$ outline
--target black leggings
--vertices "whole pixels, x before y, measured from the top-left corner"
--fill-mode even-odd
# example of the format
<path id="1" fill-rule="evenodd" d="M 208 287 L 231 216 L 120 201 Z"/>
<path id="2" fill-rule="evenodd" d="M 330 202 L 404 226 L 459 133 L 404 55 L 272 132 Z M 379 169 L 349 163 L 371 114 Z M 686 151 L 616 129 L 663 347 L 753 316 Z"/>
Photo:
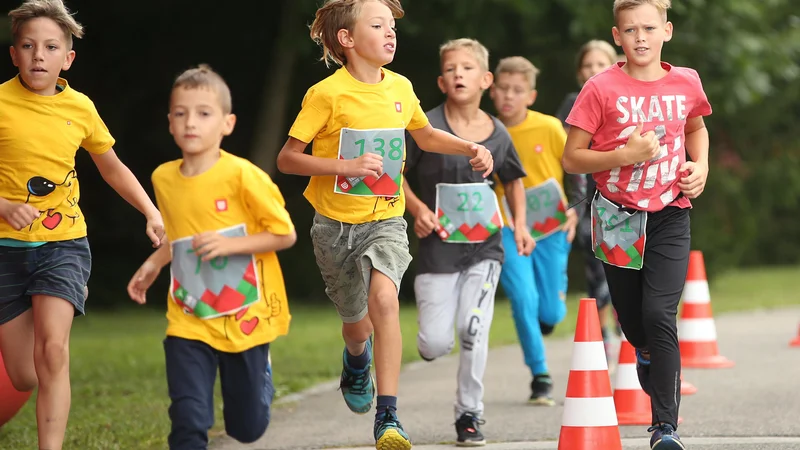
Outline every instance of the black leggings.
<path id="1" fill-rule="evenodd" d="M 684 286 L 687 273 L 690 248 L 690 223 L 689 210 L 675 207 L 667 207 L 661 211 L 649 214 L 647 219 L 644 264 L 641 270 L 632 270 L 604 264 L 607 281 L 622 330 L 633 347 L 651 352 L 650 370 L 651 400 L 653 423 L 670 423 L 676 430 L 680 400 L 680 384 L 681 362 L 676 320 L 678 306 Z"/>

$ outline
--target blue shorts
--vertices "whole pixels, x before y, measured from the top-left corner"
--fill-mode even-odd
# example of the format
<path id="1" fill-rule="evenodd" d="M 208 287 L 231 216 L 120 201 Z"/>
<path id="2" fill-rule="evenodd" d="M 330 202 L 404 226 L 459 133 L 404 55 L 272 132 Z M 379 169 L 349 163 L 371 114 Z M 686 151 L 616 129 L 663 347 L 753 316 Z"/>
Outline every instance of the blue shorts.
<path id="1" fill-rule="evenodd" d="M 64 299 L 74 306 L 76 317 L 85 313 L 85 287 L 89 279 L 91 268 L 91 254 L 88 241 L 86 237 L 72 240 L 50 242 L 37 247 L 16 247 L 0 246 L 0 325 L 9 322 L 31 308 L 33 295 L 45 295 Z"/>

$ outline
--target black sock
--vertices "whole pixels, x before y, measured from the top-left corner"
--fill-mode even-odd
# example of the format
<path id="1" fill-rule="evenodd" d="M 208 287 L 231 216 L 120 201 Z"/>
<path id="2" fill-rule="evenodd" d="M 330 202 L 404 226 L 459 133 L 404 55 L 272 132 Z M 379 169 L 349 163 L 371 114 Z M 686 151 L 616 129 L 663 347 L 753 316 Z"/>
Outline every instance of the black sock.
<path id="1" fill-rule="evenodd" d="M 376 414 L 376 418 L 380 418 L 380 417 L 386 410 L 390 408 L 396 411 L 397 407 L 397 397 L 395 396 L 378 395 L 377 398 Z"/>
<path id="2" fill-rule="evenodd" d="M 367 368 L 370 362 L 371 356 L 368 352 L 367 345 L 361 355 L 355 356 L 350 354 L 349 350 L 346 350 L 346 361 L 349 368 L 357 371 L 361 371 Z"/>

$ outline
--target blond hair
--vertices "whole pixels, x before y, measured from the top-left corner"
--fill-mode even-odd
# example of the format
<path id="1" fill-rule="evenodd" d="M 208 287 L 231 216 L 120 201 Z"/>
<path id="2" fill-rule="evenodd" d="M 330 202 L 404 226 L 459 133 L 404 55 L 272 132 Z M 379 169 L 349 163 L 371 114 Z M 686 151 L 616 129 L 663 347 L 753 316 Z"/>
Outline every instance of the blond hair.
<path id="1" fill-rule="evenodd" d="M 229 87 L 222 77 L 205 64 L 200 64 L 198 67 L 187 70 L 177 77 L 173 84 L 173 91 L 178 88 L 191 89 L 209 89 L 215 91 L 218 96 L 220 104 L 224 114 L 230 114 L 232 111 L 232 97 Z"/>
<path id="2" fill-rule="evenodd" d="M 370 1 L 377 1 L 388 7 L 396 20 L 404 17 L 404 11 L 399 0 L 328 0 L 316 12 L 314 20 L 310 27 L 310 38 L 323 47 L 323 54 L 320 60 L 324 61 L 327 67 L 333 64 L 344 66 L 347 62 L 344 50 L 338 41 L 338 33 L 342 28 L 352 32 L 361 10 L 363 3 Z"/>
<path id="3" fill-rule="evenodd" d="M 619 13 L 622 11 L 645 5 L 652 5 L 658 10 L 665 22 L 667 19 L 667 10 L 671 8 L 671 0 L 614 0 L 613 11 L 615 23 L 617 22 Z"/>
<path id="4" fill-rule="evenodd" d="M 82 38 L 83 34 L 83 29 L 82 25 L 78 23 L 64 4 L 62 0 L 26 0 L 22 5 L 7 14 L 11 19 L 11 28 L 13 39 L 15 43 L 19 37 L 19 33 L 22 26 L 29 21 L 38 18 L 48 18 L 57 24 L 64 32 L 67 48 L 71 50 L 73 43 L 73 36 L 77 38 Z"/>
<path id="5" fill-rule="evenodd" d="M 532 89 L 536 89 L 536 81 L 537 77 L 540 72 L 528 59 L 520 56 L 512 56 L 500 60 L 495 70 L 495 75 L 498 76 L 503 73 L 514 74 L 522 74 L 529 83 Z"/>
<path id="6" fill-rule="evenodd" d="M 461 38 L 448 41 L 441 45 L 439 49 L 440 65 L 443 63 L 444 55 L 448 52 L 456 50 L 465 50 L 471 53 L 483 71 L 489 71 L 489 50 L 477 40 L 468 38 Z"/>
<path id="7" fill-rule="evenodd" d="M 575 62 L 577 71 L 580 71 L 582 67 L 584 58 L 590 51 L 600 51 L 606 55 L 610 64 L 617 62 L 618 56 L 615 48 L 609 43 L 603 40 L 590 40 L 583 45 L 579 50 Z"/>

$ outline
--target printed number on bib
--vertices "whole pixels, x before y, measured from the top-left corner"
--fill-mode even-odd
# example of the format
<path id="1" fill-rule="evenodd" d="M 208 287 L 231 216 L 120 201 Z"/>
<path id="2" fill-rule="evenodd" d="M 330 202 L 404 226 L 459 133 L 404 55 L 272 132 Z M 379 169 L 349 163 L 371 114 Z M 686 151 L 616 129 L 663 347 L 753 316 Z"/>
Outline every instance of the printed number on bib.
<path id="1" fill-rule="evenodd" d="M 335 193 L 367 197 L 399 197 L 402 184 L 402 170 L 405 151 L 405 129 L 383 129 L 361 130 L 346 128 L 341 128 L 338 159 L 349 160 L 356 159 L 367 153 L 372 153 L 382 156 L 383 173 L 378 179 L 372 176 L 360 177 L 350 177 L 336 176 Z"/>
<path id="2" fill-rule="evenodd" d="M 553 177 L 540 184 L 529 188 L 525 189 L 526 207 L 526 222 L 532 237 L 537 241 L 541 240 L 562 229 L 566 219 L 566 208 L 567 204 L 562 190 L 559 184 Z M 504 195 L 503 200 L 504 211 L 509 222 L 513 216 L 507 200 Z"/>
<path id="3" fill-rule="evenodd" d="M 646 211 L 635 211 L 631 212 L 608 200 L 597 191 L 592 203 L 592 247 L 596 257 L 605 263 L 619 267 L 640 270 L 643 265 L 646 240 L 646 227 L 648 215 Z"/>
<path id="4" fill-rule="evenodd" d="M 437 232 L 443 241 L 449 243 L 480 243 L 497 233 L 503 226 L 496 197 L 488 184 L 484 183 L 452 184 L 440 183 L 436 187 L 436 211 L 438 223 Z"/>
<path id="5" fill-rule="evenodd" d="M 171 285 L 170 290 L 173 298 L 185 311 L 205 320 L 232 314 L 260 300 L 259 285 L 254 255 L 234 255 L 216 258 L 210 261 L 202 261 L 192 247 L 192 236 L 172 241 Z M 246 236 L 246 229 L 244 224 L 217 231 L 227 237 L 239 237 Z"/>

